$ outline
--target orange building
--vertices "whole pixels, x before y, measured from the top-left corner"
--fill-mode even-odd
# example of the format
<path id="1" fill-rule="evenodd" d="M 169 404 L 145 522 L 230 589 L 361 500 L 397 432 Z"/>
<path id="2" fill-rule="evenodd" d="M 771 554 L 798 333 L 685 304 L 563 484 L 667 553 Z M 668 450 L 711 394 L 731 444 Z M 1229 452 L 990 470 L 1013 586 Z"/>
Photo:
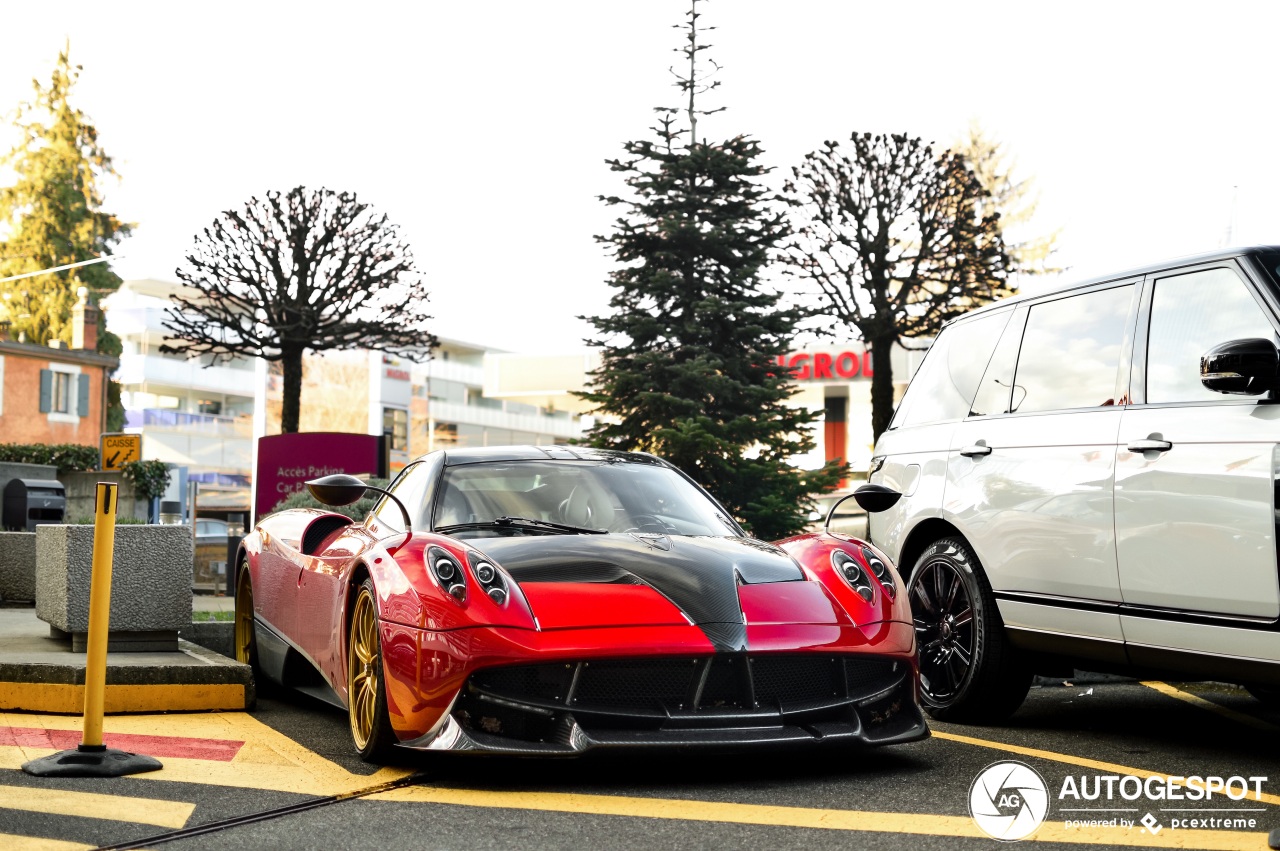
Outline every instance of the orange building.
<path id="1" fill-rule="evenodd" d="M 0 323 L 0 443 L 71 443 L 97 446 L 106 425 L 107 380 L 118 364 L 118 360 L 96 352 L 99 310 L 87 303 L 86 291 L 81 287 L 80 300 L 73 312 L 73 342 L 70 348 L 37 345 L 8 339 L 8 323 Z"/>

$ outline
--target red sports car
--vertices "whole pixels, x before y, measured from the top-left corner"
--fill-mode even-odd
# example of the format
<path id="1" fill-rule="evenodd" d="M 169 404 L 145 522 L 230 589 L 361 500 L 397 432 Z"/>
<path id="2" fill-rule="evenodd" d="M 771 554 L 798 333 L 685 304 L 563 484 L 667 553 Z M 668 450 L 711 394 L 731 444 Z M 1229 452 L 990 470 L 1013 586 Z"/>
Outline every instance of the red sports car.
<path id="1" fill-rule="evenodd" d="M 390 748 L 534 755 L 572 755 L 599 748 L 720 747 L 854 743 L 877 745 L 918 740 L 929 732 L 918 706 L 915 634 L 904 585 L 886 557 L 860 540 L 822 532 L 770 544 L 749 538 L 718 503 L 678 469 L 652 455 L 560 447 L 437 450 L 405 467 L 363 524 L 323 510 L 296 509 L 267 516 L 245 540 L 237 562 L 236 635 L 237 657 L 267 677 L 347 709 L 354 746 L 365 759 L 376 760 Z M 325 505 L 352 504 L 367 487 L 352 476 L 332 476 L 308 484 Z M 897 494 L 874 485 L 859 496 L 871 511 L 888 507 Z"/>

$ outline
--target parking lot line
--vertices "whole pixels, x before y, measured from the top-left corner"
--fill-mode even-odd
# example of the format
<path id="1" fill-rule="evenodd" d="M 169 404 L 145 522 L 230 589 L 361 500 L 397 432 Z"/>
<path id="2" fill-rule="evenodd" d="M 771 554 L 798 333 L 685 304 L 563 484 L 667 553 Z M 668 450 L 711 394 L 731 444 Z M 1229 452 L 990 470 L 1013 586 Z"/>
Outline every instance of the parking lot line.
<path id="1" fill-rule="evenodd" d="M 83 851 L 96 847 L 87 844 L 51 839 L 11 834 L 0 833 L 0 846 L 9 851 Z"/>
<path id="2" fill-rule="evenodd" d="M 1167 683 L 1158 681 L 1142 681 L 1142 685 L 1157 691 L 1165 695 L 1185 702 L 1199 708 L 1207 710 L 1241 724 L 1257 729 L 1272 732 L 1280 730 L 1277 726 L 1257 717 L 1225 707 L 1186 691 L 1177 688 Z"/>
<path id="3" fill-rule="evenodd" d="M 170 828 L 184 827 L 196 804 L 134 797 L 21 786 L 0 785 L 0 809 L 146 824 Z"/>
<path id="4" fill-rule="evenodd" d="M 1182 778 L 1161 772 L 1133 767 L 1071 755 L 956 734 L 933 729 L 932 734 L 934 738 L 968 744 L 1016 754 L 1088 768 L 1111 774 L 1128 774 L 1144 778 L 1153 777 L 1162 779 L 1171 778 L 1176 781 Z M 1250 792 L 1247 800 L 1255 800 L 1273 805 L 1280 805 L 1280 797 L 1274 794 Z M 1175 785 L 1185 785 L 1175 781 Z"/>
<path id="5" fill-rule="evenodd" d="M 368 796 L 360 800 L 407 802 L 690 821 L 746 824 L 879 833 L 986 838 L 969 816 L 830 810 L 783 806 L 767 806 L 679 799 L 666 799 L 542 792 L 508 792 L 417 786 L 407 786 Z M 1266 847 L 1265 834 L 1214 830 L 1166 830 L 1153 835 L 1139 827 L 1127 830 L 1107 828 L 1068 828 L 1059 822 L 1045 822 L 1027 841 L 1161 848 L 1192 848 L 1213 851 L 1254 851 Z"/>
<path id="6" fill-rule="evenodd" d="M 162 715 L 107 716 L 104 722 L 105 738 L 136 736 L 137 750 L 147 754 L 146 739 L 164 747 L 165 754 L 156 753 L 165 767 L 161 770 L 137 775 L 135 779 L 178 782 L 276 791 L 315 796 L 343 794 L 409 776 L 410 768 L 383 768 L 370 775 L 354 774 L 243 712 L 226 712 L 194 715 Z M 13 744 L 6 744 L 0 735 L 0 769 L 19 769 L 23 763 L 55 752 L 67 742 L 79 742 L 79 735 L 67 736 L 81 727 L 81 719 L 67 716 L 0 713 L 0 730 L 8 730 Z"/>

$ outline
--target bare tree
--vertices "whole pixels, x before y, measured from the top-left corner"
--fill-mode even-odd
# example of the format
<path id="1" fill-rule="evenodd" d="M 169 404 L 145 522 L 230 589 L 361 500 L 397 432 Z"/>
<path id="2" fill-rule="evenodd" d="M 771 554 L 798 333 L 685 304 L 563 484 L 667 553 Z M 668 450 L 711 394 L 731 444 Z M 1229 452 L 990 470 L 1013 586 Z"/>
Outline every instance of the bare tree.
<path id="1" fill-rule="evenodd" d="M 918 137 L 853 133 L 847 149 L 832 140 L 805 157 L 783 189 L 793 212 L 794 235 L 784 252 L 785 271 L 824 298 L 827 315 L 856 330 L 870 349 L 874 372 L 872 382 L 872 427 L 876 438 L 887 428 L 894 407 L 890 350 L 900 339 L 934 335 L 945 321 L 979 304 L 1011 293 L 1006 281 L 1010 262 L 1001 237 L 999 214 L 962 156 L 948 152 L 937 154 Z"/>
<path id="2" fill-rule="evenodd" d="M 195 291 L 177 294 L 165 318 L 165 328 L 172 333 L 161 350 L 193 356 L 213 355 L 213 363 L 239 355 L 281 362 L 283 374 L 282 432 L 291 433 L 298 429 L 304 351 L 370 349 L 413 358 L 429 352 L 436 340 L 426 329 L 426 289 L 414 267 L 410 248 L 398 238 L 397 227 L 351 194 L 297 187 L 285 193 L 274 191 L 250 199 L 241 209 L 224 211 L 200 234 L 176 276 Z"/>

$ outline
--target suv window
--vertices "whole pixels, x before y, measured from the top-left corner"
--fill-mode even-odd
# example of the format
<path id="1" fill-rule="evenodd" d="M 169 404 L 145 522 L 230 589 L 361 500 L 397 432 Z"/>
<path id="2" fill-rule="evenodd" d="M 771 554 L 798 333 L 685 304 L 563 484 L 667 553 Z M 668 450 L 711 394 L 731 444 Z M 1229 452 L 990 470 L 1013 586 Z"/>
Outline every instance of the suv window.
<path id="1" fill-rule="evenodd" d="M 1135 286 L 1126 285 L 1036 304 L 1030 308 L 1014 381 L 1012 409 L 1020 413 L 1113 405 L 1122 347 Z"/>
<path id="2" fill-rule="evenodd" d="M 1276 341 L 1275 331 L 1244 282 L 1233 270 L 1217 268 L 1159 279 L 1155 285 L 1152 304 L 1146 371 L 1146 402 L 1151 403 L 1202 401 L 1240 401 L 1203 387 L 1199 379 L 1200 358 L 1209 348 L 1229 341 L 1248 338 L 1263 338 Z"/>
<path id="3" fill-rule="evenodd" d="M 969 412 L 969 417 L 980 417 L 995 414 L 1006 414 L 1011 412 L 1013 381 L 1019 347 L 1021 342 L 1026 319 L 1026 309 L 1015 311 L 992 355 Z M 1018 393 L 1018 402 L 1022 401 L 1022 394 Z"/>
<path id="4" fill-rule="evenodd" d="M 912 381 L 890 427 L 908 426 L 961 420 L 968 414 L 980 380 L 1003 329 L 1012 313 L 1011 308 L 957 323 L 944 329 L 932 346 Z"/>

